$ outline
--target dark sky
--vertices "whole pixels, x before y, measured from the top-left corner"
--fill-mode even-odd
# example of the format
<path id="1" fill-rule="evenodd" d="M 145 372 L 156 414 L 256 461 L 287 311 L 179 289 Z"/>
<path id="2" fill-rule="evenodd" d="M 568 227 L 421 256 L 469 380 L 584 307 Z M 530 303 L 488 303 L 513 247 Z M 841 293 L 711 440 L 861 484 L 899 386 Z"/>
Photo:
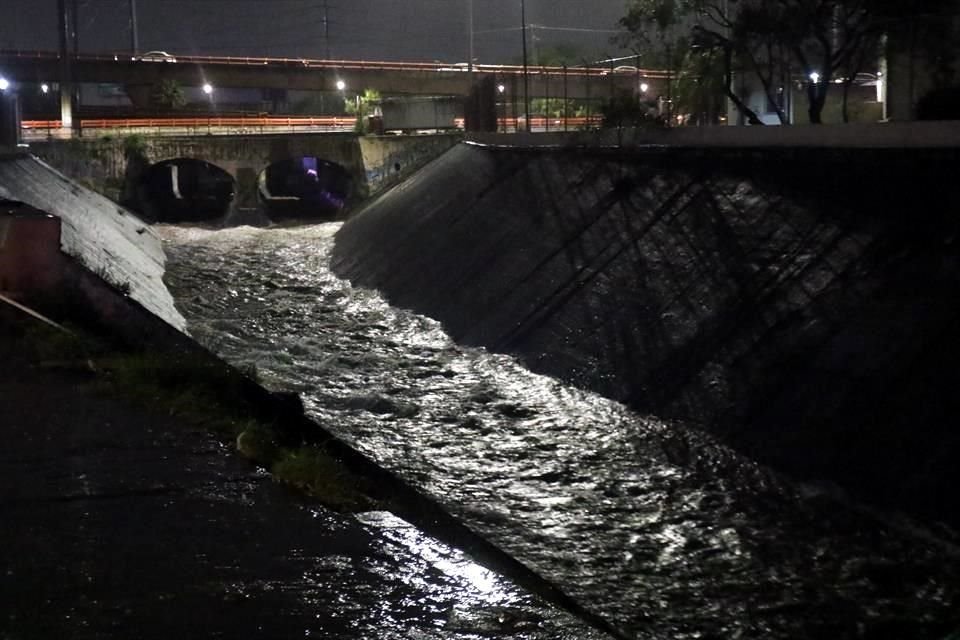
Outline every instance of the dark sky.
<path id="1" fill-rule="evenodd" d="M 175 54 L 250 55 L 324 58 L 326 47 L 324 36 L 324 5 L 329 6 L 329 51 L 333 58 L 465 61 L 468 56 L 468 0 L 266 0 L 136 0 L 141 51 L 160 49 Z M 529 45 L 532 59 L 536 48 L 571 44 L 590 60 L 620 53 L 610 41 L 627 0 L 526 0 L 527 22 L 531 25 Z M 498 63 L 518 61 L 521 55 L 520 0 L 474 0 L 475 54 L 479 62 Z M 0 20 L 0 48 L 56 49 L 56 0 L 0 0 L 3 10 Z M 79 0 L 80 51 L 130 51 L 129 0 Z"/>

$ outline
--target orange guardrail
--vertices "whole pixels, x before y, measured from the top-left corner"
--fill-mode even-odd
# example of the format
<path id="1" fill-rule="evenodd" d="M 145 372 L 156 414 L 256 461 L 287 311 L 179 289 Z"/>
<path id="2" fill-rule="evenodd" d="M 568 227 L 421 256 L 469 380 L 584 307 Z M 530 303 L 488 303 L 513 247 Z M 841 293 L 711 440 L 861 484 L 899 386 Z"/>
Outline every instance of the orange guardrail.
<path id="1" fill-rule="evenodd" d="M 355 122 L 354 116 L 275 117 L 229 117 L 215 117 L 161 117 L 137 118 L 81 119 L 80 124 L 81 128 L 91 129 L 126 128 L 197 128 L 210 126 L 221 127 L 352 127 Z M 23 120 L 20 125 L 25 129 L 59 129 L 62 125 L 61 120 Z"/>
<path id="2" fill-rule="evenodd" d="M 269 127 L 334 127 L 341 128 L 354 126 L 355 118 L 351 116 L 334 116 L 248 117 L 244 116 L 230 117 L 219 117 L 124 118 L 82 119 L 80 123 L 82 129 L 188 128 L 225 127 L 250 128 Z M 601 116 L 594 115 L 589 117 L 583 116 L 565 118 L 559 117 L 533 116 L 530 119 L 531 126 L 537 128 L 578 128 L 590 125 L 595 126 L 600 124 L 602 120 Z M 48 130 L 59 129 L 63 126 L 61 120 L 24 120 L 21 124 L 22 128 L 29 130 Z M 523 125 L 523 117 L 502 117 L 497 120 L 499 128 L 515 129 Z M 463 118 L 456 118 L 450 125 L 461 129 L 464 125 Z"/>
<path id="3" fill-rule="evenodd" d="M 167 131 L 173 136 L 185 129 L 195 132 L 231 133 L 254 130 L 290 132 L 315 130 L 338 131 L 351 131 L 356 123 L 353 116 L 302 116 L 276 117 L 226 116 L 222 117 L 170 117 L 81 119 L 81 130 L 94 131 L 125 131 L 149 130 L 157 135 Z M 597 115 L 563 118 L 537 115 L 530 118 L 530 129 L 537 131 L 560 131 L 599 127 L 602 123 L 602 117 Z M 34 136 L 41 135 L 60 137 L 64 135 L 61 120 L 24 120 L 21 125 L 25 132 Z M 525 127 L 523 117 L 510 116 L 497 118 L 497 131 L 504 132 L 523 131 Z M 441 129 L 464 129 L 464 118 L 456 118 L 446 127 L 437 127 Z M 400 130 L 387 124 L 385 131 Z"/>

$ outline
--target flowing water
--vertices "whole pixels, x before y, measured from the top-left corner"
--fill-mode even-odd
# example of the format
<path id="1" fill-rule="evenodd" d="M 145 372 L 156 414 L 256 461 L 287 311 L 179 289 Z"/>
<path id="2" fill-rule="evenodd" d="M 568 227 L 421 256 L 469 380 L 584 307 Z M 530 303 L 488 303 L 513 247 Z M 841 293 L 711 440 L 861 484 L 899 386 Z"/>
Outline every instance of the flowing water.
<path id="1" fill-rule="evenodd" d="M 374 292 L 352 288 L 327 267 L 337 223 L 291 228 L 209 230 L 161 226 L 169 257 L 167 280 L 193 336 L 236 366 L 254 366 L 268 388 L 299 392 L 312 419 L 439 501 L 465 523 L 631 637 L 676 640 L 698 638 L 739 639 L 943 638 L 960 626 L 960 555 L 951 532 L 922 530 L 903 519 L 873 513 L 828 490 L 794 483 L 751 463 L 696 430 L 635 414 L 617 403 L 529 372 L 509 357 L 455 345 L 435 321 L 390 306 Z"/>

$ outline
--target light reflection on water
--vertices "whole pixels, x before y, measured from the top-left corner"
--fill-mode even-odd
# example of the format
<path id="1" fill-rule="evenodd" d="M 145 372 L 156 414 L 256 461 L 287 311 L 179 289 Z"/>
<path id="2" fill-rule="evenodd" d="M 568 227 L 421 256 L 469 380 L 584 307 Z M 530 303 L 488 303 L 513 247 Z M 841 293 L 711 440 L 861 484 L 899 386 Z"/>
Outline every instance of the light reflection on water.
<path id="1" fill-rule="evenodd" d="M 958 558 L 951 548 L 931 539 L 919 539 L 819 491 L 791 484 L 741 458 L 697 432 L 633 414 L 620 405 L 525 370 L 508 357 L 455 346 L 434 321 L 389 306 L 373 292 L 354 289 L 331 273 L 327 265 L 336 223 L 299 228 L 203 230 L 166 227 L 169 284 L 194 336 L 237 365 L 255 365 L 268 386 L 300 392 L 310 415 L 321 424 L 440 501 L 465 522 L 617 626 L 641 638 L 882 638 L 894 630 L 910 629 L 914 638 L 932 637 L 957 620 Z M 431 566 L 467 578 L 465 565 L 449 565 L 438 555 Z M 388 529 L 407 542 L 416 531 L 400 526 Z M 899 578 L 887 577 L 893 565 Z"/>

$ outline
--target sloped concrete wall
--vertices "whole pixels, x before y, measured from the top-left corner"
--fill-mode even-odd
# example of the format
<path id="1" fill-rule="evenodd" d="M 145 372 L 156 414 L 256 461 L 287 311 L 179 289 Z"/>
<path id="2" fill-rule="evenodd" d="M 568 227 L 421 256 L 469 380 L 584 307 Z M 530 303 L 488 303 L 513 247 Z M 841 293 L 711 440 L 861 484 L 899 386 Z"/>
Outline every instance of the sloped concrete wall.
<path id="1" fill-rule="evenodd" d="M 130 298 L 175 328 L 185 330 L 185 320 L 176 309 L 172 297 L 163 282 L 165 258 L 160 240 L 144 222 L 106 198 L 77 184 L 35 157 L 23 154 L 0 157 L 0 198 L 21 201 L 37 209 L 57 216 L 61 221 L 60 244 L 63 251 L 119 290 L 126 291 Z"/>
<path id="2" fill-rule="evenodd" d="M 928 516 L 960 521 L 960 506 L 940 489 L 960 482 L 954 461 L 960 451 L 955 365 L 960 357 L 960 221 L 954 213 L 960 190 L 955 172 L 958 150 L 905 151 L 802 149 L 723 151 L 651 149 L 497 149 L 460 145 L 346 223 L 337 236 L 333 269 L 359 285 L 382 290 L 392 302 L 441 320 L 456 340 L 518 355 L 530 367 L 623 401 L 641 411 L 696 422 L 758 459 L 803 478 L 834 481 L 868 498 Z"/>

